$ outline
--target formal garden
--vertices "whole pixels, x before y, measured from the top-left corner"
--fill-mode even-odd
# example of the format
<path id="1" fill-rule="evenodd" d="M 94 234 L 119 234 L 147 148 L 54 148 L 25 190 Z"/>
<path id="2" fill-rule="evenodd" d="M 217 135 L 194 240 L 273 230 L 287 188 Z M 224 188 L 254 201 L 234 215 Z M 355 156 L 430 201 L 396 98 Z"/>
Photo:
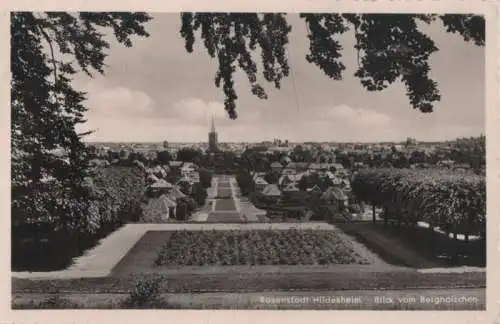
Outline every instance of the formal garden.
<path id="1" fill-rule="evenodd" d="M 273 169 L 271 161 L 242 154 L 237 160 L 234 152 L 205 153 L 196 149 L 179 149 L 174 159 L 166 148 L 157 151 L 152 161 L 137 152 L 108 152 L 107 158 L 99 158 L 86 141 L 93 131 L 77 131 L 88 116 L 87 95 L 72 83 L 79 74 L 104 74 L 111 41 L 129 48 L 148 36 L 152 14 L 141 12 L 12 12 L 11 16 L 11 200 L 11 272 L 12 308 L 264 308 L 248 296 L 266 293 L 355 293 L 421 291 L 472 289 L 484 294 L 486 283 L 486 194 L 484 136 L 470 149 L 452 151 L 457 162 L 469 163 L 471 171 L 445 171 L 422 156 L 392 151 L 377 162 L 372 154 L 361 154 L 371 166 L 349 175 L 350 197 L 338 197 L 326 208 L 318 195 L 333 185 L 314 176 L 299 183 L 296 194 L 277 198 L 276 190 L 261 193 L 253 187 L 251 172 Z M 329 36 L 353 28 L 357 42 L 354 48 L 361 57 L 355 76 L 368 91 L 379 91 L 399 79 L 405 84 L 409 107 L 428 114 L 440 100 L 439 85 L 428 76 L 430 55 L 437 50 L 435 43 L 415 26 L 434 23 L 479 47 L 485 45 L 484 15 L 426 15 L 322 14 L 304 13 L 296 16 L 306 24 L 311 51 L 305 58 L 331 78 L 339 80 L 345 67 L 341 62 L 340 43 Z M 211 57 L 218 55 L 218 69 L 213 80 L 223 92 L 222 106 L 230 119 L 236 119 L 239 101 L 233 75 L 238 70 L 248 77 L 252 94 L 264 100 L 268 97 L 257 73 L 278 89 L 290 70 L 287 48 L 291 26 L 283 13 L 179 13 L 179 35 L 189 53 L 198 39 Z M 200 212 L 211 213 L 207 190 L 211 187 L 213 171 L 235 177 L 243 199 L 268 213 L 253 222 L 217 222 L 217 216 L 230 215 L 239 220 L 239 199 L 230 187 L 222 188 L 212 199 L 219 205 L 214 222 L 190 222 L 190 217 Z M 347 169 L 355 166 L 354 155 L 338 154 Z M 367 309 L 401 309 L 403 305 L 358 305 Z M 372 210 L 372 219 L 354 219 L 365 207 Z M 197 170 L 180 171 L 180 166 L 189 161 Z M 253 50 L 262 50 L 261 62 L 254 62 Z M 484 309 L 484 302 L 463 307 Z M 379 69 L 373 63 L 387 57 Z M 453 308 L 454 304 L 427 307 Z M 346 207 L 347 198 L 354 202 Z"/>

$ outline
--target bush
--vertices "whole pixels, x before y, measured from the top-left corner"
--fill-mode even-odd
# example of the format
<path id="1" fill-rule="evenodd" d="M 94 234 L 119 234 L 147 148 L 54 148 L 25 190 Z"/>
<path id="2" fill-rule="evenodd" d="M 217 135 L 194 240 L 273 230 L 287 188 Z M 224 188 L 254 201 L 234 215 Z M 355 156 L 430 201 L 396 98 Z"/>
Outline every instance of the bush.
<path id="1" fill-rule="evenodd" d="M 196 202 L 199 206 L 203 206 L 205 203 L 207 197 L 207 193 L 205 189 L 198 183 L 193 186 L 193 190 L 192 191 L 191 196 Z"/>
<path id="2" fill-rule="evenodd" d="M 154 277 L 152 278 L 141 278 L 137 279 L 135 284 L 128 298 L 124 302 L 124 307 L 129 308 L 155 308 L 154 305 L 161 302 L 159 298 L 161 277 Z"/>
<path id="3" fill-rule="evenodd" d="M 197 171 L 199 172 L 200 182 L 201 186 L 205 189 L 211 187 L 212 177 L 212 173 L 210 170 L 203 168 L 201 168 Z"/>
<path id="4" fill-rule="evenodd" d="M 176 215 L 176 219 L 180 221 L 186 220 L 189 216 L 188 204 L 184 201 L 180 199 L 178 199 L 177 202 Z"/>

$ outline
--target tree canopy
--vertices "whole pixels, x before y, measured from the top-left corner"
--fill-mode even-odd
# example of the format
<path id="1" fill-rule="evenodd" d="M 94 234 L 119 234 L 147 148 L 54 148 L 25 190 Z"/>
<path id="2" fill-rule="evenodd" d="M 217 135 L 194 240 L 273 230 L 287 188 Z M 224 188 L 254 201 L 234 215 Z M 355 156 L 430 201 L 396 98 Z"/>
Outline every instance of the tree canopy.
<path id="1" fill-rule="evenodd" d="M 406 92 L 412 107 L 424 113 L 432 113 L 435 103 L 441 99 L 437 83 L 429 77 L 429 55 L 439 50 L 433 40 L 417 28 L 419 23 L 429 24 L 439 20 L 447 32 L 460 34 L 467 41 L 483 47 L 485 43 L 485 21 L 483 16 L 456 14 L 437 15 L 431 14 L 331 14 L 303 13 L 299 16 L 304 22 L 310 44 L 309 52 L 304 59 L 320 68 L 329 78 L 340 80 L 345 67 L 341 60 L 342 47 L 336 37 L 350 30 L 354 31 L 358 56 L 358 66 L 354 75 L 368 91 L 381 91 L 399 79 L 406 86 Z M 225 108 L 230 118 L 236 119 L 236 102 L 238 98 L 233 77 L 238 68 L 247 75 L 252 93 L 262 99 L 267 99 L 267 94 L 258 77 L 258 64 L 251 54 L 260 49 L 261 56 L 260 69 L 265 80 L 279 89 L 283 79 L 290 75 L 290 67 L 286 52 L 292 27 L 288 22 L 286 13 L 181 13 L 182 25 L 180 32 L 185 41 L 186 50 L 192 53 L 195 40 L 195 33 L 200 32 L 204 47 L 209 55 L 218 60 L 218 70 L 215 76 L 215 84 L 218 88 L 222 87 L 225 97 Z"/>
<path id="2" fill-rule="evenodd" d="M 131 47 L 131 35 L 149 36 L 142 25 L 151 18 L 145 13 L 112 13 L 82 12 L 73 14 L 62 12 L 12 12 L 11 17 L 11 112 L 12 180 L 12 213 L 14 220 L 25 222 L 46 220 L 63 228 L 74 227 L 83 228 L 88 217 L 89 198 L 80 187 L 87 173 L 88 161 L 88 153 L 81 139 L 84 134 L 78 134 L 74 126 L 85 122 L 84 113 L 88 110 L 83 104 L 85 93 L 75 90 L 71 83 L 72 76 L 81 70 L 89 75 L 93 72 L 104 73 L 106 51 L 110 45 L 104 38 L 103 29 L 111 29 L 119 43 Z"/>

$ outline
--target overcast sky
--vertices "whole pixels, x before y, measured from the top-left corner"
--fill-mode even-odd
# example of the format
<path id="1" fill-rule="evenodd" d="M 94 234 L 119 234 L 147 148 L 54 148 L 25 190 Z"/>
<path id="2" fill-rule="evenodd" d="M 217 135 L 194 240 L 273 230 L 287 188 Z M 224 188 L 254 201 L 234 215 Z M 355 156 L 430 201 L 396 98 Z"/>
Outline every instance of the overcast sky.
<path id="1" fill-rule="evenodd" d="M 353 75 L 356 64 L 356 54 L 353 49 L 353 34 L 347 33 L 339 39 L 344 47 L 343 61 L 347 68 L 342 81 L 331 80 L 312 64 L 307 63 L 304 57 L 308 51 L 308 42 L 304 25 L 296 15 L 288 15 L 292 26 L 289 48 L 289 59 L 297 90 L 298 110 L 291 78 L 284 80 L 281 90 L 274 90 L 271 84 L 265 86 L 269 96 L 268 100 L 261 100 L 250 93 L 246 76 L 240 74 L 236 76 L 236 87 L 239 97 L 237 104 L 238 120 L 229 120 L 223 108 L 223 93 L 213 83 L 216 64 L 198 43 L 193 54 L 186 53 L 180 33 L 180 18 L 178 14 L 155 14 L 147 26 L 150 37 L 136 40 L 132 48 L 125 48 L 112 41 L 108 54 L 106 76 L 97 76 L 92 79 L 82 76 L 74 82 L 80 89 L 88 92 L 88 122 L 78 130 L 92 129 L 97 131 L 86 139 L 90 141 L 155 142 L 166 140 L 172 142 L 189 142 L 206 141 L 210 125 L 210 116 L 214 113 L 220 141 L 259 141 L 279 138 L 294 141 L 383 141 L 402 140 L 409 136 L 422 140 L 441 140 L 467 136 L 474 136 L 484 133 L 485 104 L 484 87 L 484 49 L 465 42 L 457 35 L 445 33 L 439 22 L 425 28 L 440 50 L 431 57 L 432 77 L 439 83 L 442 99 L 436 104 L 434 113 L 424 114 L 412 109 L 401 83 L 396 83 L 381 92 L 367 92 Z"/>

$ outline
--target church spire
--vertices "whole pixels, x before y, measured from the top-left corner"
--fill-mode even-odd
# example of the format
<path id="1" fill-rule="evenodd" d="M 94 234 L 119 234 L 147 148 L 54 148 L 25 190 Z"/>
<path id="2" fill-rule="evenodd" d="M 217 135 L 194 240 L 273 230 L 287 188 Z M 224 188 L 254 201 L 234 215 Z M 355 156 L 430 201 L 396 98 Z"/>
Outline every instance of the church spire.
<path id="1" fill-rule="evenodd" d="M 211 132 L 214 133 L 216 132 L 215 129 L 214 117 L 212 114 L 211 127 Z"/>

